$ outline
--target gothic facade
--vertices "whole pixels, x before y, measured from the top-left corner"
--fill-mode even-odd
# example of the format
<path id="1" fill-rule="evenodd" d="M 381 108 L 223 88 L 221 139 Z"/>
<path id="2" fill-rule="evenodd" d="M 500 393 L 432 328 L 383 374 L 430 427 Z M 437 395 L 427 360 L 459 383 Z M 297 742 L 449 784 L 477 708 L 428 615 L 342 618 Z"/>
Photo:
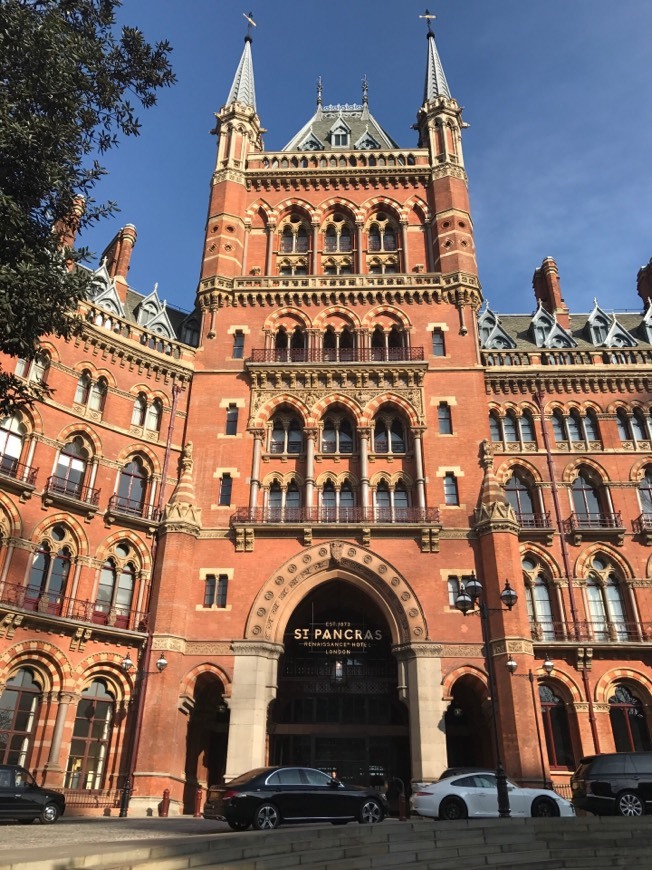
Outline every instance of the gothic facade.
<path id="1" fill-rule="evenodd" d="M 436 778 L 447 765 L 504 765 L 510 777 L 529 784 L 550 781 L 562 789 L 582 754 L 649 747 L 652 691 L 652 264 L 638 274 L 641 316 L 594 310 L 571 316 L 561 293 L 557 265 L 548 257 L 534 273 L 534 315 L 499 315 L 484 304 L 477 268 L 462 146 L 463 116 L 445 78 L 433 33 L 428 31 L 425 84 L 414 147 L 399 147 L 371 113 L 365 85 L 361 104 L 325 105 L 319 88 L 315 114 L 280 152 L 265 151 L 255 97 L 251 41 L 248 36 L 229 96 L 217 117 L 218 142 L 195 309 L 189 316 L 130 288 L 127 275 L 137 232 L 128 224 L 107 247 L 82 310 L 84 333 L 70 342 L 46 338 L 34 363 L 17 363 L 18 375 L 47 383 L 49 396 L 0 423 L 0 743 L 3 761 L 25 764 L 44 782 L 67 790 L 71 807 L 117 808 L 128 784 L 134 813 L 154 809 L 168 788 L 175 811 L 192 811 L 197 789 L 268 763 L 302 763 L 380 786 L 395 775 L 407 782 Z M 482 583 L 482 610 L 460 611 L 477 578 Z M 507 584 L 518 598 L 509 610 L 500 598 Z"/>

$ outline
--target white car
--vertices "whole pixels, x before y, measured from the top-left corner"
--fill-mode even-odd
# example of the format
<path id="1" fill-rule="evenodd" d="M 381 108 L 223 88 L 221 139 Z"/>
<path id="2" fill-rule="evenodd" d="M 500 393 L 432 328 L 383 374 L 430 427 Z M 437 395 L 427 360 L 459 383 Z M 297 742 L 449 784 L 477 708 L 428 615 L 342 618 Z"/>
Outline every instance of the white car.
<path id="1" fill-rule="evenodd" d="M 478 771 L 449 777 L 430 784 L 419 783 L 410 799 L 412 812 L 422 816 L 450 820 L 499 816 L 496 777 L 495 773 Z M 507 780 L 511 817 L 544 817 L 575 816 L 574 806 L 552 790 L 519 787 Z"/>

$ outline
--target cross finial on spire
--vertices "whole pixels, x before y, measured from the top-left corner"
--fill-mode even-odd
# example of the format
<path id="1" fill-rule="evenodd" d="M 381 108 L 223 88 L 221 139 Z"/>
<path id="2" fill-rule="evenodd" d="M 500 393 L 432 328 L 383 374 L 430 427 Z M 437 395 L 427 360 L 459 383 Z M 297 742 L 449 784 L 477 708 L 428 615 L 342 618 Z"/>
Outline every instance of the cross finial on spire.
<path id="1" fill-rule="evenodd" d="M 366 74 L 362 81 L 362 95 L 363 105 L 367 105 L 368 101 L 368 84 Z"/>
<path id="2" fill-rule="evenodd" d="M 434 35 L 432 28 L 432 21 L 436 19 L 436 15 L 431 13 L 427 7 L 424 13 L 418 17 L 427 21 L 428 29 L 428 35 L 432 34 Z"/>
<path id="3" fill-rule="evenodd" d="M 252 41 L 252 37 L 251 35 L 252 31 L 252 27 L 256 27 L 257 25 L 253 17 L 253 12 L 251 11 L 248 13 L 242 13 L 248 23 L 247 32 L 245 39 Z"/>
<path id="4" fill-rule="evenodd" d="M 320 75 L 317 80 L 317 108 L 321 107 L 322 103 L 322 96 L 323 92 L 322 83 L 322 79 Z"/>

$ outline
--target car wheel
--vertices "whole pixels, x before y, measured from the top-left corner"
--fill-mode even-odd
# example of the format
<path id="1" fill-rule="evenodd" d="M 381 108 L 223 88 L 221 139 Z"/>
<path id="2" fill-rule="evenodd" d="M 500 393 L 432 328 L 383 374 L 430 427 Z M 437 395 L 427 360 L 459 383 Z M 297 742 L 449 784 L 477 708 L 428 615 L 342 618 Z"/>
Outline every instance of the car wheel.
<path id="1" fill-rule="evenodd" d="M 234 821 L 228 821 L 227 823 L 232 830 L 237 832 L 246 830 L 251 826 L 247 823 L 240 822 Z"/>
<path id="2" fill-rule="evenodd" d="M 253 827 L 257 830 L 268 830 L 278 828 L 281 820 L 279 811 L 272 803 L 262 803 L 255 812 L 253 819 Z"/>
<path id="3" fill-rule="evenodd" d="M 439 818 L 443 820 L 455 820 L 466 819 L 468 816 L 468 811 L 465 803 L 459 798 L 452 796 L 446 798 L 441 802 L 439 810 Z"/>
<path id="4" fill-rule="evenodd" d="M 56 822 L 60 815 L 60 811 L 57 805 L 53 803 L 48 803 L 43 808 L 39 817 L 40 824 L 52 824 Z"/>
<path id="5" fill-rule="evenodd" d="M 382 821 L 384 817 L 384 813 L 382 807 L 378 801 L 373 798 L 370 798 L 365 800 L 361 807 L 359 821 L 363 824 L 374 824 Z"/>
<path id="6" fill-rule="evenodd" d="M 616 814 L 623 816 L 628 816 L 637 817 L 645 814 L 645 806 L 642 800 L 635 792 L 629 791 L 623 791 L 616 797 Z"/>
<path id="7" fill-rule="evenodd" d="M 559 807 L 552 799 L 545 797 L 538 797 L 533 802 L 531 808 L 531 817 L 556 817 L 560 815 Z"/>

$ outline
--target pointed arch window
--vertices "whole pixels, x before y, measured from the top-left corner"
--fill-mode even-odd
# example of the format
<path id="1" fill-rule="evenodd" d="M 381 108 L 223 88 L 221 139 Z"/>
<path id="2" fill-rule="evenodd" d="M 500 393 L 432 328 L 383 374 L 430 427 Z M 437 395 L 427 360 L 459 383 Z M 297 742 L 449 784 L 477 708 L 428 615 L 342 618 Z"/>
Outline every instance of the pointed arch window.
<path id="1" fill-rule="evenodd" d="M 31 609 L 37 606 L 46 612 L 58 614 L 62 613 L 63 603 L 72 563 L 72 550 L 69 543 L 70 535 L 67 529 L 61 525 L 55 525 L 50 531 L 47 539 L 42 541 L 32 560 L 26 592 L 25 601 Z"/>
<path id="2" fill-rule="evenodd" d="M 611 640 L 620 641 L 627 640 L 628 634 L 626 619 L 625 605 L 617 576 L 608 560 L 599 554 L 593 558 L 591 569 L 587 582 L 586 588 L 588 611 L 591 623 L 591 632 L 595 640 L 607 641 Z"/>
<path id="3" fill-rule="evenodd" d="M 610 720 L 615 746 L 617 752 L 638 751 L 652 751 L 652 743 L 645 713 L 645 707 L 639 698 L 634 695 L 627 686 L 622 684 L 617 686 L 613 696 L 609 698 Z"/>
<path id="4" fill-rule="evenodd" d="M 137 516 L 142 516 L 144 512 L 148 483 L 148 475 L 142 459 L 136 455 L 121 469 L 118 481 L 117 499 L 116 506 L 121 512 Z"/>
<path id="5" fill-rule="evenodd" d="M 301 505 L 301 493 L 297 484 L 293 479 L 288 485 L 286 492 L 285 504 L 286 512 L 286 518 L 291 521 L 297 521 L 301 517 L 299 517 Z"/>
<path id="6" fill-rule="evenodd" d="M 539 684 L 539 695 L 548 759 L 551 768 L 562 768 L 568 770 L 574 769 L 575 762 L 566 706 L 563 700 L 546 684 Z"/>
<path id="7" fill-rule="evenodd" d="M 163 409 L 162 401 L 158 398 L 154 398 L 147 408 L 145 420 L 145 429 L 151 432 L 160 432 Z"/>
<path id="8" fill-rule="evenodd" d="M 145 394 L 141 392 L 137 396 L 134 402 L 131 421 L 132 425 L 141 427 L 144 426 L 147 412 L 147 398 Z"/>
<path id="9" fill-rule="evenodd" d="M 108 690 L 104 680 L 94 680 L 90 686 L 82 692 L 77 708 L 69 757 L 67 767 L 65 784 L 67 788 L 86 789 L 99 789 L 103 787 L 107 759 L 111 742 L 112 730 L 115 713 L 115 698 Z"/>
<path id="10" fill-rule="evenodd" d="M 82 498 L 84 485 L 89 462 L 89 453 L 81 437 L 77 436 L 61 450 L 55 470 L 51 488 L 57 492 L 78 499 Z"/>
<path id="11" fill-rule="evenodd" d="M 526 601 L 528 616 L 533 637 L 536 640 L 556 640 L 556 634 L 550 589 L 540 565 L 535 559 L 528 555 L 524 558 L 522 563 L 525 580 Z"/>
<path id="12" fill-rule="evenodd" d="M 349 454 L 353 453 L 354 446 L 353 427 L 351 421 L 345 416 L 341 414 L 333 414 L 327 416 L 324 421 L 322 432 L 321 445 L 321 452 L 331 454 Z"/>
<path id="13" fill-rule="evenodd" d="M 0 763 L 31 767 L 30 758 L 34 737 L 34 732 L 38 722 L 43 688 L 37 680 L 35 673 L 30 669 L 24 668 L 19 670 L 8 679 L 0 699 L 0 716 L 2 723 L 0 734 Z"/>
<path id="14" fill-rule="evenodd" d="M 505 496 L 519 519 L 523 517 L 526 521 L 533 520 L 536 513 L 535 506 L 535 502 L 532 490 L 519 471 L 515 471 L 505 483 Z"/>
<path id="15" fill-rule="evenodd" d="M 593 482 L 588 473 L 584 471 L 580 472 L 573 482 L 572 487 L 572 494 L 573 508 L 575 513 L 585 518 L 584 522 L 591 522 L 590 516 L 596 517 L 601 514 L 602 508 L 599 488 Z"/>
<path id="16" fill-rule="evenodd" d="M 0 419 L 0 472 L 14 476 L 17 472 L 27 431 L 19 416 L 16 414 Z"/>
<path id="17" fill-rule="evenodd" d="M 641 508 L 643 514 L 648 515 L 652 520 L 652 466 L 647 465 L 645 469 L 645 474 L 639 483 L 638 487 L 638 491 Z"/>
<path id="18" fill-rule="evenodd" d="M 375 516 L 377 522 L 391 522 L 391 497 L 389 485 L 384 480 L 377 485 L 374 495 Z"/>
<path id="19" fill-rule="evenodd" d="M 406 452 L 406 435 L 405 426 L 402 420 L 396 416 L 384 416 L 377 419 L 374 426 L 374 452 L 393 454 Z"/>
<path id="20" fill-rule="evenodd" d="M 334 483 L 331 481 L 327 481 L 322 488 L 321 499 L 321 522 L 332 522 L 336 520 L 337 514 L 337 495 Z"/>
<path id="21" fill-rule="evenodd" d="M 133 601 L 135 586 L 136 570 L 133 558 L 133 547 L 128 541 L 122 541 L 114 547 L 114 551 L 110 558 L 106 560 L 101 571 L 95 606 L 95 619 L 99 622 L 103 622 L 120 627 L 128 627 Z"/>

